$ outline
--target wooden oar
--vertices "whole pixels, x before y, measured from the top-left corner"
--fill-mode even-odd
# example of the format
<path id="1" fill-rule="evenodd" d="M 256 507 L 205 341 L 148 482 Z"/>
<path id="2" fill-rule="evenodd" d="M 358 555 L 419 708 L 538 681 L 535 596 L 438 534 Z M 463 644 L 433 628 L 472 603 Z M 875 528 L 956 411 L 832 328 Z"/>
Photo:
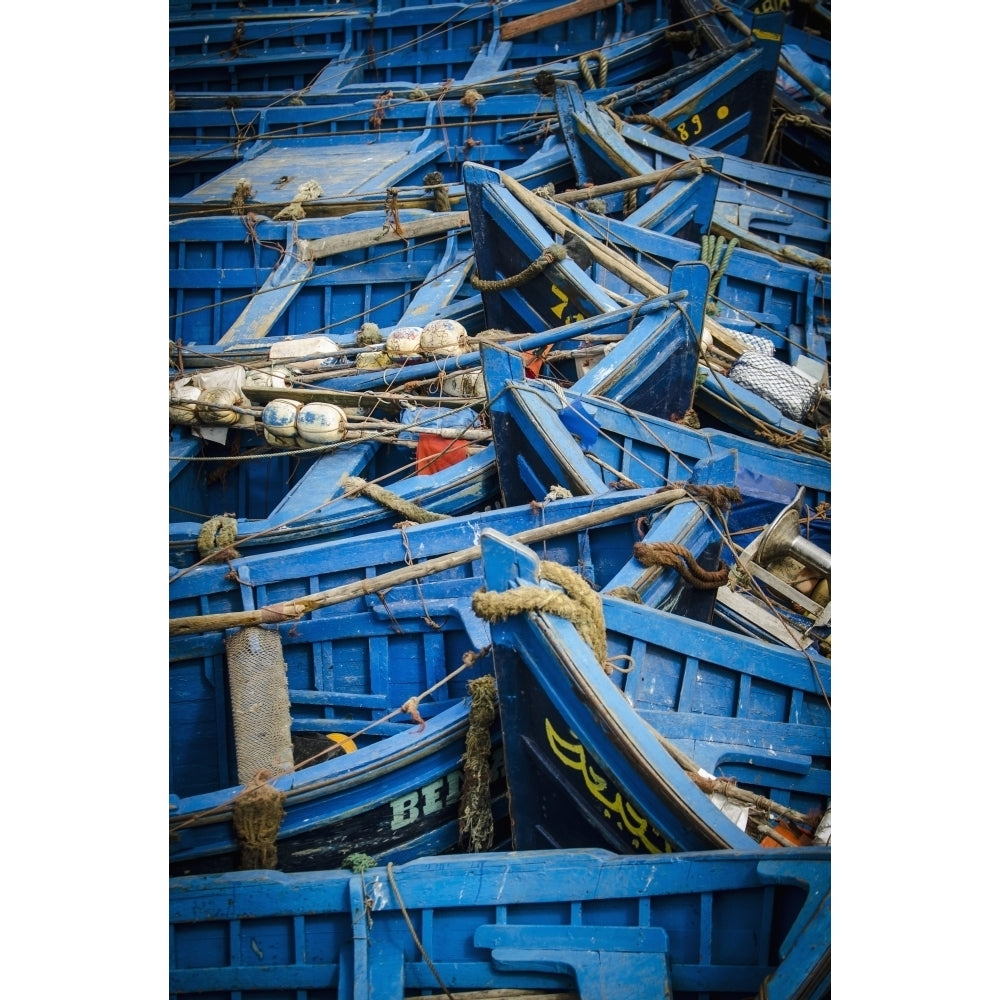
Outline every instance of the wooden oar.
<path id="1" fill-rule="evenodd" d="M 272 624 L 295 620 L 312 611 L 347 601 L 363 595 L 380 592 L 400 584 L 481 558 L 481 546 L 476 545 L 409 566 L 296 599 L 241 612 L 228 612 L 169 619 L 169 635 L 187 635 L 249 625 Z M 526 545 L 593 527 L 619 518 L 642 513 L 686 498 L 688 494 L 683 488 L 659 491 L 600 510 L 552 524 L 526 530 L 512 535 L 513 540 Z"/>

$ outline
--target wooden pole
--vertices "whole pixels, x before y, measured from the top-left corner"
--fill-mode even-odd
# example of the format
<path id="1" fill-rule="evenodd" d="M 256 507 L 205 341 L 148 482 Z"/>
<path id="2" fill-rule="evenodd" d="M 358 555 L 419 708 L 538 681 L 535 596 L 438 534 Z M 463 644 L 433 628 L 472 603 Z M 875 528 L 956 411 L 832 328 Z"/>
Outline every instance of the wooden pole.
<path id="1" fill-rule="evenodd" d="M 551 200 L 561 203 L 570 204 L 609 194 L 622 192 L 649 185 L 656 186 L 667 181 L 695 177 L 704 172 L 706 168 L 703 160 L 693 157 L 688 160 L 679 162 L 668 168 L 658 171 L 636 175 L 621 180 L 587 188 L 578 189 L 554 195 Z"/>
<path id="2" fill-rule="evenodd" d="M 299 241 L 298 248 L 303 260 L 314 260 L 357 249 L 361 249 L 380 244 L 437 234 L 454 229 L 466 228 L 469 224 L 469 213 L 464 211 L 440 213 L 404 224 L 402 237 L 391 228 L 375 227 L 324 238 Z"/>
<path id="3" fill-rule="evenodd" d="M 469 562 L 481 557 L 481 546 L 476 545 L 399 569 L 292 600 L 270 605 L 254 610 L 193 616 L 169 619 L 169 635 L 189 635 L 248 625 L 274 624 L 295 620 L 312 611 L 347 601 L 368 594 L 377 593 L 406 582 Z M 683 488 L 659 491 L 600 510 L 552 524 L 526 530 L 512 535 L 512 539 L 526 545 L 593 527 L 619 518 L 638 514 L 685 499 L 688 495 Z"/>
<path id="4" fill-rule="evenodd" d="M 617 0 L 574 0 L 576 1 L 533 15 L 528 15 L 503 24 L 500 29 L 500 37 L 503 42 L 539 29 L 613 6 Z"/>
<path id="5" fill-rule="evenodd" d="M 519 201 L 558 235 L 563 236 L 569 231 L 584 241 L 594 258 L 603 266 L 646 296 L 658 296 L 668 294 L 670 290 L 650 277 L 644 270 L 622 253 L 601 243 L 579 226 L 566 220 L 542 198 L 536 195 L 507 174 L 500 172 L 501 182 Z"/>

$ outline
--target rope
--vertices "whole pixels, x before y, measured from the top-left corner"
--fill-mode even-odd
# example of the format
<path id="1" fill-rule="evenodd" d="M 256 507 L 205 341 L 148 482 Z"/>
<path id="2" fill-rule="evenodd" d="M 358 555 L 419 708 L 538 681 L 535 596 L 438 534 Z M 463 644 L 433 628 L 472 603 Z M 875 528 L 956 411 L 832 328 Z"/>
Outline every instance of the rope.
<path id="1" fill-rule="evenodd" d="M 201 527 L 197 541 L 197 549 L 201 558 L 211 557 L 215 561 L 221 561 L 231 558 L 238 558 L 238 554 L 232 548 L 236 541 L 238 525 L 236 519 L 227 515 L 218 515 L 210 518 Z"/>
<path id="2" fill-rule="evenodd" d="M 635 115 L 626 116 L 624 120 L 630 123 L 641 124 L 648 124 L 660 130 L 665 136 L 673 141 L 680 141 L 680 138 L 675 130 L 671 128 L 666 120 L 650 114 L 639 114 Z M 618 131 L 621 131 L 620 126 Z"/>
<path id="3" fill-rule="evenodd" d="M 387 508 L 400 514 L 410 521 L 421 523 L 448 519 L 448 515 L 428 511 L 409 501 L 403 499 L 385 488 L 369 483 L 361 477 L 345 476 L 341 482 L 346 495 L 355 495 L 360 494 Z"/>
<path id="4" fill-rule="evenodd" d="M 636 542 L 633 548 L 634 557 L 644 566 L 665 566 L 673 568 L 689 585 L 700 590 L 712 590 L 724 585 L 729 579 L 729 567 L 724 564 L 717 570 L 709 571 L 700 566 L 691 551 L 674 542 L 656 542 L 652 543 Z"/>
<path id="5" fill-rule="evenodd" d="M 580 55 L 578 60 L 581 74 L 590 90 L 595 89 L 595 82 L 589 67 L 589 59 L 594 58 L 598 64 L 598 70 L 599 86 L 602 88 L 606 86 L 608 70 L 608 59 L 600 50 Z"/>
<path id="6" fill-rule="evenodd" d="M 782 113 L 774 123 L 770 136 L 761 157 L 761 162 L 767 163 L 780 137 L 782 128 L 786 123 L 807 128 L 819 134 L 824 134 L 829 137 L 832 131 L 832 127 L 819 125 L 807 116 L 788 113 Z"/>
<path id="7" fill-rule="evenodd" d="M 505 620 L 511 616 L 529 611 L 543 611 L 566 619 L 572 623 L 591 649 L 606 673 L 610 674 L 613 668 L 609 665 L 606 635 L 601 597 L 574 571 L 555 562 L 541 560 L 539 564 L 539 576 L 562 587 L 564 592 L 534 586 L 521 586 L 505 592 L 479 591 L 472 596 L 472 607 L 475 614 L 489 622 Z"/>
<path id="8" fill-rule="evenodd" d="M 389 862 L 386 866 L 387 877 L 410 933 L 422 957 L 443 991 L 450 1000 L 454 1000 L 453 996 L 432 962 L 417 934 L 403 901 L 394 877 L 393 863 Z"/>
<path id="9" fill-rule="evenodd" d="M 542 70 L 533 78 L 532 83 L 542 96 L 552 96 L 555 90 L 556 76 L 550 71 L 546 70 Z"/>
<path id="10" fill-rule="evenodd" d="M 739 245 L 738 239 L 732 239 L 728 243 L 724 237 L 712 235 L 702 236 L 701 260 L 708 264 L 712 271 L 707 294 L 709 301 L 706 312 L 715 314 L 718 310 L 718 304 L 714 301 L 717 288 L 735 250 Z"/>
<path id="11" fill-rule="evenodd" d="M 247 214 L 247 202 L 253 197 L 253 193 L 251 183 L 247 180 L 242 178 L 237 181 L 230 203 L 230 208 L 233 215 L 241 216 Z"/>
<path id="12" fill-rule="evenodd" d="M 467 686 L 471 699 L 463 772 L 463 781 L 459 809 L 459 836 L 468 838 L 467 850 L 474 853 L 488 850 L 493 846 L 494 828 L 490 790 L 492 745 L 491 730 L 496 714 L 497 687 L 495 678 L 488 674 L 469 681 Z"/>
<path id="13" fill-rule="evenodd" d="M 733 503 L 741 503 L 743 499 L 742 495 L 738 489 L 732 487 L 704 485 L 685 483 L 675 484 L 670 488 L 683 488 L 694 499 L 702 499 L 717 509 L 723 511 L 728 511 Z"/>
<path id="14" fill-rule="evenodd" d="M 440 171 L 431 171 L 423 177 L 424 189 L 432 192 L 434 199 L 434 211 L 441 212 L 447 212 L 451 210 L 451 205 L 443 175 Z"/>
<path id="15" fill-rule="evenodd" d="M 480 278 L 477 273 L 471 273 L 470 278 L 471 283 L 478 291 L 495 292 L 504 291 L 519 287 L 541 274 L 550 264 L 563 260 L 567 255 L 566 248 L 559 244 L 553 244 L 544 250 L 540 256 L 529 264 L 526 268 L 517 274 L 501 280 L 488 280 Z"/>
<path id="16" fill-rule="evenodd" d="M 233 823 L 241 851 L 241 870 L 277 869 L 277 835 L 284 815 L 283 794 L 265 779 L 262 783 L 252 788 L 233 804 Z"/>

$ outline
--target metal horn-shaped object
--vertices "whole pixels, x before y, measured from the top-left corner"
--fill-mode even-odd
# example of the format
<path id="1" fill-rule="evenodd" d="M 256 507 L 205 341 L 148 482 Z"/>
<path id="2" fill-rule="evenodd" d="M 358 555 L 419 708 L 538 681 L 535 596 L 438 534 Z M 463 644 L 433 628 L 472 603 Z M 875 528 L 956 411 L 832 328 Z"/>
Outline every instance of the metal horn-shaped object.
<path id="1" fill-rule="evenodd" d="M 778 516 L 760 537 L 754 560 L 762 567 L 789 554 L 825 576 L 829 576 L 831 572 L 831 556 L 823 549 L 803 537 L 799 532 L 799 525 L 804 494 L 804 490 L 800 489 L 795 498 Z"/>

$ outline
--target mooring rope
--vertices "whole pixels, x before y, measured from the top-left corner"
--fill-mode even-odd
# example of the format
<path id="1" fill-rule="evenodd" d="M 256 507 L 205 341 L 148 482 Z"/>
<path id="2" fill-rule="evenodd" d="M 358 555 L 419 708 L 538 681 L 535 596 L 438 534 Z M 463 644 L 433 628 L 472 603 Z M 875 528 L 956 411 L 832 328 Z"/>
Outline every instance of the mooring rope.
<path id="1" fill-rule="evenodd" d="M 463 784 L 459 807 L 459 835 L 468 837 L 468 850 L 475 853 L 489 850 L 493 846 L 494 828 L 490 791 L 492 742 L 491 730 L 496 714 L 497 687 L 495 677 L 488 674 L 469 681 L 467 686 L 471 699 L 463 769 Z"/>
<path id="2" fill-rule="evenodd" d="M 450 1000 L 454 999 L 445 982 L 437 970 L 422 943 L 411 920 L 395 879 L 393 871 L 393 863 L 389 862 L 386 866 L 386 872 L 388 880 L 395 896 L 401 912 L 413 939 L 424 961 L 434 976 L 444 993 Z"/>
<path id="3" fill-rule="evenodd" d="M 673 542 L 636 542 L 633 548 L 633 555 L 642 566 L 664 566 L 675 569 L 682 578 L 695 589 L 706 590 L 713 590 L 725 585 L 729 577 L 729 567 L 725 564 L 712 572 L 699 565 L 693 553 L 685 547 Z"/>
<path id="4" fill-rule="evenodd" d="M 439 212 L 448 212 L 452 209 L 443 175 L 440 171 L 431 171 L 423 177 L 424 188 L 433 194 L 434 201 L 433 210 Z"/>
<path id="5" fill-rule="evenodd" d="M 648 124 L 658 129 L 669 139 L 673 141 L 681 141 L 677 133 L 668 123 L 665 119 L 649 114 L 638 114 L 634 115 L 625 116 L 624 121 L 635 124 Z M 620 133 L 621 128 L 617 129 Z"/>
<path id="6" fill-rule="evenodd" d="M 449 515 L 428 511 L 384 488 L 371 483 L 360 477 L 346 475 L 341 482 L 346 496 L 363 495 L 384 507 L 400 514 L 410 521 L 421 523 L 448 519 Z"/>
<path id="7" fill-rule="evenodd" d="M 552 244 L 544 250 L 540 256 L 533 261 L 519 273 L 504 279 L 496 280 L 481 279 L 475 271 L 470 276 L 470 282 L 478 291 L 496 292 L 509 290 L 522 286 L 543 272 L 545 268 L 551 264 L 566 259 L 567 251 L 565 247 L 559 244 Z"/>
<path id="8" fill-rule="evenodd" d="M 562 587 L 564 592 L 539 587 L 523 586 L 504 592 L 479 591 L 472 596 L 472 607 L 475 614 L 489 622 L 504 620 L 511 616 L 529 611 L 542 611 L 562 617 L 571 622 L 591 649 L 606 673 L 610 674 L 613 668 L 608 661 L 608 651 L 601 596 L 574 571 L 558 563 L 542 560 L 539 563 L 539 576 Z"/>
<path id="9" fill-rule="evenodd" d="M 595 81 L 589 67 L 589 60 L 592 58 L 596 60 L 598 65 L 598 83 L 601 88 L 606 86 L 608 71 L 608 59 L 600 50 L 580 55 L 578 60 L 581 74 L 587 84 L 587 89 L 595 90 Z"/>
<path id="10" fill-rule="evenodd" d="M 717 312 L 719 307 L 715 300 L 716 290 L 728 266 L 734 251 L 739 245 L 738 239 L 732 239 L 728 243 L 724 237 L 711 235 L 706 235 L 701 238 L 701 260 L 708 264 L 711 274 L 707 295 L 708 300 L 707 311 L 713 314 Z"/>
<path id="11" fill-rule="evenodd" d="M 261 781 L 233 803 L 233 822 L 237 839 L 241 849 L 241 870 L 272 869 L 277 868 L 277 836 L 284 814 L 284 794 L 268 782 L 266 772 L 257 777 Z"/>

